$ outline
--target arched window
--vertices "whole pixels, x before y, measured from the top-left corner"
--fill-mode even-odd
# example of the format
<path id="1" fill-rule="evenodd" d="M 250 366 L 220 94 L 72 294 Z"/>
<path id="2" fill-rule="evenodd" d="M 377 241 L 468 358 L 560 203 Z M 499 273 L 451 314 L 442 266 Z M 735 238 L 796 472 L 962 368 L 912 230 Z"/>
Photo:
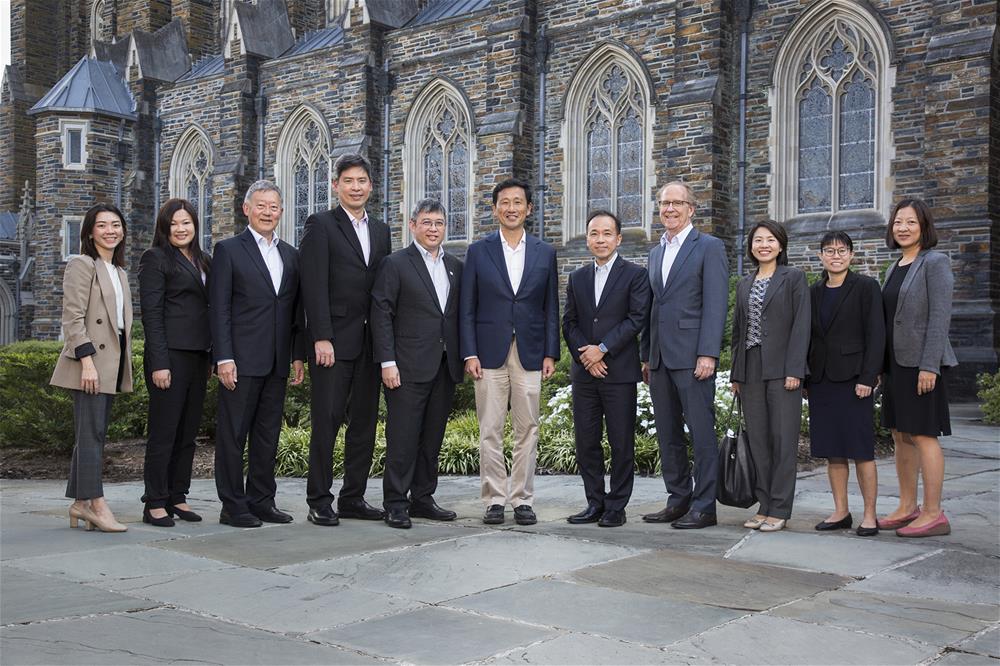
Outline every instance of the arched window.
<path id="1" fill-rule="evenodd" d="M 306 105 L 295 110 L 284 123 L 278 143 L 276 169 L 276 179 L 284 194 L 284 213 L 279 229 L 280 237 L 297 247 L 309 214 L 329 209 L 331 183 L 330 170 L 330 139 L 327 125 L 319 113 Z"/>
<path id="2" fill-rule="evenodd" d="M 16 324 L 17 310 L 17 305 L 15 300 L 13 294 L 5 282 L 0 281 L 0 345 L 5 345 L 15 342 L 17 338 Z"/>
<path id="3" fill-rule="evenodd" d="M 653 115 L 650 87 L 642 66 L 628 50 L 613 44 L 604 44 L 597 48 L 580 67 L 570 84 L 565 100 L 562 132 L 563 172 L 565 182 L 563 231 L 564 241 L 585 233 L 585 221 L 589 211 L 603 209 L 614 211 L 624 226 L 648 230 L 652 212 L 651 195 L 653 172 L 651 164 L 651 131 Z"/>
<path id="4" fill-rule="evenodd" d="M 108 31 L 110 30 L 105 17 L 105 0 L 94 0 L 91 7 L 90 23 L 91 41 L 92 46 L 96 41 L 109 41 Z"/>
<path id="5" fill-rule="evenodd" d="M 447 211 L 446 241 L 469 241 L 472 237 L 473 210 L 472 205 L 473 170 L 475 147 L 471 117 L 463 95 L 450 83 L 438 78 L 426 86 L 414 103 L 406 122 L 404 145 L 404 208 L 402 214 L 407 220 L 416 202 L 423 198 L 433 198 L 441 201 Z M 408 233 L 404 226 L 404 239 Z"/>
<path id="6" fill-rule="evenodd" d="M 171 161 L 169 187 L 171 197 L 187 199 L 197 210 L 200 224 L 201 248 L 208 252 L 212 246 L 212 184 L 213 154 L 211 145 L 206 135 L 198 127 L 192 127 L 184 132 L 177 144 Z"/>
<path id="7" fill-rule="evenodd" d="M 894 69 L 890 64 L 890 50 L 880 23 L 857 3 L 835 0 L 808 11 L 793 26 L 776 58 L 772 94 L 772 214 L 779 221 L 806 214 L 829 214 L 852 210 L 885 210 L 888 203 L 888 178 L 892 150 L 888 134 Z"/>

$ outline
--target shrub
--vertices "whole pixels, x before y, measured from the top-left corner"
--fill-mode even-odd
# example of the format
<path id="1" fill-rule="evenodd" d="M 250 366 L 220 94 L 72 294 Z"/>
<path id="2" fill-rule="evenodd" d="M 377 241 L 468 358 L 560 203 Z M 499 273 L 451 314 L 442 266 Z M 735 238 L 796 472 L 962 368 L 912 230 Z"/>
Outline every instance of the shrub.
<path id="1" fill-rule="evenodd" d="M 977 377 L 977 383 L 979 390 L 977 394 L 978 398 L 982 401 L 981 408 L 985 422 L 991 424 L 1000 424 L 1000 371 L 992 374 L 986 373 L 980 373 Z"/>

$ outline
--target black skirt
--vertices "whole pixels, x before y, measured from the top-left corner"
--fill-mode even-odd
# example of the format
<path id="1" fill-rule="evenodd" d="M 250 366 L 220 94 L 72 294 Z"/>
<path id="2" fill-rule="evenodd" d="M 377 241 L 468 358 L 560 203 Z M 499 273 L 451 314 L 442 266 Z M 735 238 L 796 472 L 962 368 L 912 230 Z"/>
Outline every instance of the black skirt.
<path id="1" fill-rule="evenodd" d="M 856 381 L 834 382 L 825 379 L 808 385 L 811 455 L 815 457 L 832 458 L 842 458 L 865 461 L 874 459 L 874 401 L 872 396 L 862 399 L 857 397 L 855 391 Z"/>
<path id="2" fill-rule="evenodd" d="M 942 374 L 938 376 L 934 389 L 929 393 L 917 395 L 918 367 L 900 367 L 896 362 L 894 355 L 890 353 L 888 370 L 883 376 L 883 398 L 881 422 L 884 427 L 908 434 L 935 437 L 942 435 L 951 435 L 949 407 L 946 392 L 946 368 L 942 368 Z"/>

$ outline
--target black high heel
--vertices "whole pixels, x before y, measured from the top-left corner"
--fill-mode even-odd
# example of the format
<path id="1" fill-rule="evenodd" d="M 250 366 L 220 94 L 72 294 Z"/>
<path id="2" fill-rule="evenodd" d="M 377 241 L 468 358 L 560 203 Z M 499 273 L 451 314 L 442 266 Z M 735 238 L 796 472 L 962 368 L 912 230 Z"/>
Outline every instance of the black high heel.
<path id="1" fill-rule="evenodd" d="M 190 522 L 199 522 L 203 519 L 200 515 L 194 512 L 181 509 L 175 506 L 170 506 L 166 508 L 168 515 L 175 516 L 182 520 Z"/>
<path id="2" fill-rule="evenodd" d="M 143 522 L 158 527 L 173 527 L 175 523 L 168 511 L 167 515 L 162 517 L 155 517 L 151 516 L 149 507 L 145 506 L 143 510 Z"/>

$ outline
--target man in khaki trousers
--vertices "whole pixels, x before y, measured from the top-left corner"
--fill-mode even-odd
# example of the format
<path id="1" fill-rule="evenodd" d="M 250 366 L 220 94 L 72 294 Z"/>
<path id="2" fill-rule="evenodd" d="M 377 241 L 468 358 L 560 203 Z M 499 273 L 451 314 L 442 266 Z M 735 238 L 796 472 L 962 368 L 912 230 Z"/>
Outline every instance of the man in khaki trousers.
<path id="1" fill-rule="evenodd" d="M 466 371 L 474 380 L 480 435 L 481 496 L 486 508 L 484 524 L 503 524 L 506 503 L 513 505 L 516 523 L 529 526 L 537 520 L 532 508 L 534 471 L 536 465 L 541 381 L 553 375 L 559 355 L 558 279 L 555 251 L 550 245 L 525 232 L 525 222 L 532 209 L 530 184 L 512 178 L 497 184 L 493 191 L 493 212 L 500 229 L 469 246 L 462 278 L 460 309 L 460 345 Z M 503 452 L 503 431 L 509 404 L 514 434 L 513 460 L 509 479 Z"/>

